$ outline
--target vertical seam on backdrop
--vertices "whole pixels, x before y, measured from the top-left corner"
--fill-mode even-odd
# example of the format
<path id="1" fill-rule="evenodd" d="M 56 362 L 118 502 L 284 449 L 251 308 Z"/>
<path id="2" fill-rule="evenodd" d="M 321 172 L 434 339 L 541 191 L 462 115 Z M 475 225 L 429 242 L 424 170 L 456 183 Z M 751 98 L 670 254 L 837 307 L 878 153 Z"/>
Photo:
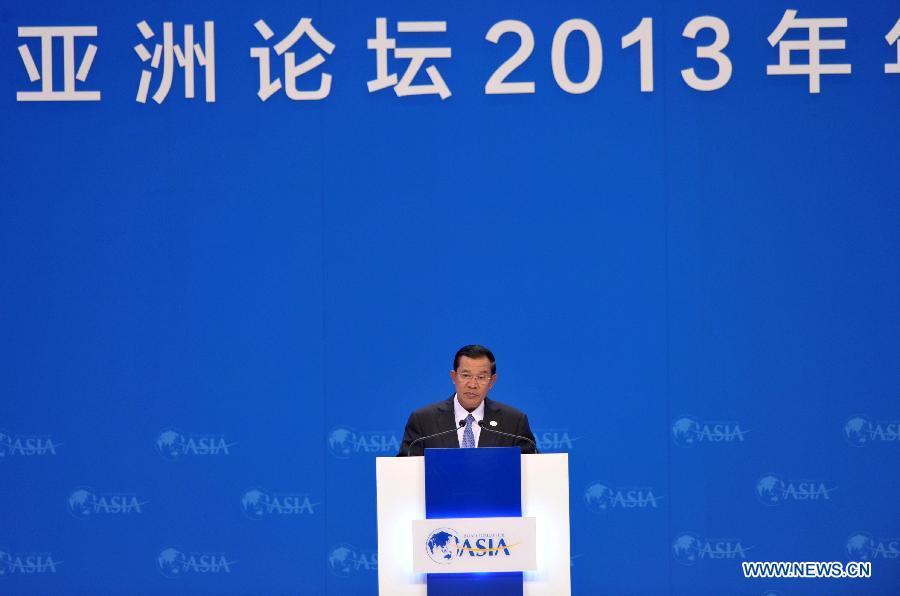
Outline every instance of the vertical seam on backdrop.
<path id="1" fill-rule="evenodd" d="M 319 136 L 321 151 L 319 190 L 320 210 L 320 267 L 321 331 L 322 335 L 321 348 L 321 377 L 322 423 L 320 442 L 324 483 L 323 484 L 323 518 L 324 532 L 321 546 L 323 555 L 327 554 L 329 547 L 327 543 L 328 531 L 328 507 L 329 467 L 327 442 L 323 439 L 327 436 L 328 414 L 327 410 L 328 402 L 326 395 L 327 379 L 326 309 L 326 211 L 325 196 L 327 153 L 324 117 L 324 109 L 319 101 L 316 106 L 319 115 L 318 122 Z M 328 570 L 323 561 L 322 568 L 322 585 L 327 595 L 328 589 Z M 316 11 L 321 14 L 323 2 L 319 1 Z"/>
<path id="2" fill-rule="evenodd" d="M 665 389 L 664 387 L 665 413 L 664 430 L 671 422 L 670 363 L 670 281 L 669 264 L 670 260 L 669 241 L 669 206 L 670 200 L 669 155 L 668 106 L 668 95 L 667 91 L 668 74 L 663 75 L 661 88 L 662 96 L 663 189 L 664 251 L 664 315 L 665 325 L 664 340 L 665 344 L 664 367 Z M 666 510 L 666 540 L 665 545 L 667 578 L 669 595 L 674 593 L 672 578 L 672 566 L 670 549 L 672 542 L 672 509 L 675 505 L 671 479 L 672 475 L 671 440 L 665 429 L 666 461 L 666 492 L 668 496 Z M 661 69 L 662 73 L 668 73 L 666 58 L 667 35 L 662 35 Z M 661 17 L 659 30 L 667 31 L 666 0 L 660 0 Z"/>

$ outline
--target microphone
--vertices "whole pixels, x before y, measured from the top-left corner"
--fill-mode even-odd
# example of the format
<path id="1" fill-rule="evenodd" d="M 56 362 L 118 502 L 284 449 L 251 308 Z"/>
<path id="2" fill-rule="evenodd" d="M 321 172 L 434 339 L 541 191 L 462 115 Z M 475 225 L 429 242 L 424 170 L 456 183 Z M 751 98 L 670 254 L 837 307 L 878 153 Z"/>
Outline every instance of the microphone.
<path id="1" fill-rule="evenodd" d="M 442 435 L 452 432 L 456 432 L 465 425 L 465 420 L 460 420 L 457 427 L 455 428 L 443 431 L 415 439 L 410 445 L 407 452 L 407 456 L 410 456 L 413 447 L 417 442 L 422 441 Z"/>
<path id="2" fill-rule="evenodd" d="M 479 420 L 478 424 L 483 430 L 487 430 L 504 436 L 511 437 L 517 439 L 526 441 L 532 445 L 535 453 L 539 453 L 535 442 L 527 437 L 522 436 L 504 432 L 496 430 L 486 425 L 484 420 Z"/>

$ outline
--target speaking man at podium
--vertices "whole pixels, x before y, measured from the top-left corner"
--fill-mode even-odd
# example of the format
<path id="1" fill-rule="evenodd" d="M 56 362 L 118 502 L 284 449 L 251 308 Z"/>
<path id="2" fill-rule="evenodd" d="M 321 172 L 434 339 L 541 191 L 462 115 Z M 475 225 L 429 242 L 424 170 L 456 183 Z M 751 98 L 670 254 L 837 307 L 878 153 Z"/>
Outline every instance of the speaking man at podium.
<path id="1" fill-rule="evenodd" d="M 468 345 L 459 349 L 455 355 L 450 377 L 457 391 L 447 399 L 425 406 L 413 412 L 409 417 L 398 456 L 423 455 L 425 448 L 519 447 L 526 454 L 537 453 L 537 447 L 526 415 L 513 407 L 497 402 L 486 396 L 496 381 L 496 362 L 493 353 L 486 347 L 479 345 Z"/>

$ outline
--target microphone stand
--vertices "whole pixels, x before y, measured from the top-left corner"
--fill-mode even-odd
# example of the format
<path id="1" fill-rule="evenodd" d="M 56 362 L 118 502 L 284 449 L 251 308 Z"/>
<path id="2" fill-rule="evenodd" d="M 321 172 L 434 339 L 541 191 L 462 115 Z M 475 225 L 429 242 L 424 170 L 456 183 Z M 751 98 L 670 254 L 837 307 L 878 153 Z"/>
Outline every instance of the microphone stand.
<path id="1" fill-rule="evenodd" d="M 414 440 L 409 446 L 407 452 L 407 456 L 410 456 L 413 447 L 417 442 L 440 436 L 448 433 L 457 431 L 465 425 L 465 420 L 460 420 L 456 428 L 439 432 L 434 434 L 421 437 Z"/>
<path id="2" fill-rule="evenodd" d="M 484 420 L 477 422 L 482 429 L 482 430 L 486 430 L 505 436 L 517 439 L 526 441 L 532 445 L 535 453 L 539 453 L 536 444 L 530 439 L 526 437 L 504 432 L 496 430 L 485 425 Z"/>

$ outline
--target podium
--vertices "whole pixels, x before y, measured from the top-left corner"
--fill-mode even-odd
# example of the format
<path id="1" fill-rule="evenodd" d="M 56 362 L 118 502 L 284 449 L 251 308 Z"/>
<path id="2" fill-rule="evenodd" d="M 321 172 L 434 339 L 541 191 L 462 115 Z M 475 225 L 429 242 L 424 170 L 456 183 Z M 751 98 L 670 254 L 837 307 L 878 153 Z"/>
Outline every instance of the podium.
<path id="1" fill-rule="evenodd" d="M 570 570 L 568 454 L 521 454 L 517 447 L 467 449 L 425 449 L 425 457 L 382 457 L 376 459 L 379 593 L 384 596 L 441 596 L 452 594 L 507 596 L 566 596 L 571 594 Z"/>

